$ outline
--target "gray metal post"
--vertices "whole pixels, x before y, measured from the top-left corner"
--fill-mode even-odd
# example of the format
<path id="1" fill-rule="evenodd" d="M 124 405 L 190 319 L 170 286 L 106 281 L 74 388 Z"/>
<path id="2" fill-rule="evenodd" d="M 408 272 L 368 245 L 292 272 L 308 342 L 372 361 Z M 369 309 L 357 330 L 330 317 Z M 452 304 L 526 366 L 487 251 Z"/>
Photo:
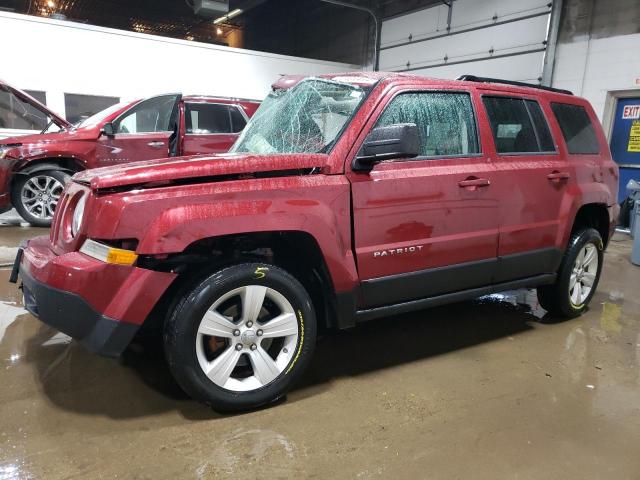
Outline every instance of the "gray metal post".
<path id="1" fill-rule="evenodd" d="M 563 0 L 553 0 L 551 10 L 548 26 L 546 40 L 546 49 L 544 55 L 542 77 L 541 84 L 545 86 L 552 86 L 553 75 L 558 36 L 560 27 L 561 16 L 562 12 Z"/>

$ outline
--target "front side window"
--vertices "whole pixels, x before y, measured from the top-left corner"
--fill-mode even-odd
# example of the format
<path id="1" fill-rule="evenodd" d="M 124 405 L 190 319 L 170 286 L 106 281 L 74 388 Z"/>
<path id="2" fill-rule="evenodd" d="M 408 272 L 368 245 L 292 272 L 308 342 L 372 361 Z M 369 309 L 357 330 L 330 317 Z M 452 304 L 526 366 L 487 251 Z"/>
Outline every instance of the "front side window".
<path id="1" fill-rule="evenodd" d="M 346 83 L 316 78 L 310 78 L 300 82 L 290 89 L 273 91 L 262 103 L 230 151 L 238 153 L 244 152 L 262 154 L 293 153 L 326 153 L 337 140 L 365 97 L 367 90 L 363 87 Z"/>
<path id="2" fill-rule="evenodd" d="M 152 98 L 139 103 L 114 122 L 114 128 L 116 133 L 122 134 L 131 133 L 129 134 L 142 133 L 165 132 L 172 130 L 171 121 L 172 115 L 176 102 L 176 95 L 168 95 Z"/>
<path id="3" fill-rule="evenodd" d="M 570 154 L 595 154 L 599 153 L 599 145 L 595 131 L 590 119 L 586 111 L 582 106 L 557 103 L 552 103 L 551 107 L 557 119 Z"/>
<path id="4" fill-rule="evenodd" d="M 528 110 L 527 105 L 523 99 L 503 97 L 494 97 L 484 96 L 483 100 L 490 122 L 497 152 L 506 154 L 515 153 L 534 153 L 546 151 L 539 143 L 539 136 L 535 128 Z"/>
<path id="5" fill-rule="evenodd" d="M 479 153 L 479 145 L 474 115 L 470 95 L 466 93 L 424 92 L 400 94 L 392 100 L 378 120 L 376 127 L 405 123 L 413 123 L 417 125 L 420 136 L 420 156 L 462 156 Z"/>

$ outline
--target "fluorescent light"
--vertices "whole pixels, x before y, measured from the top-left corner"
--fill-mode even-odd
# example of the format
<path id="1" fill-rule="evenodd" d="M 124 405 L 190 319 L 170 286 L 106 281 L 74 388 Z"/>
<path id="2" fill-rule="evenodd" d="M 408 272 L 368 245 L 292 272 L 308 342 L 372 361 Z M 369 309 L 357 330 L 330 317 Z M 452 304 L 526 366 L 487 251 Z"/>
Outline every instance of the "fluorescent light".
<path id="1" fill-rule="evenodd" d="M 234 10 L 223 16 L 217 18 L 212 22 L 215 24 L 223 23 L 243 13 L 243 10 L 238 8 Z"/>

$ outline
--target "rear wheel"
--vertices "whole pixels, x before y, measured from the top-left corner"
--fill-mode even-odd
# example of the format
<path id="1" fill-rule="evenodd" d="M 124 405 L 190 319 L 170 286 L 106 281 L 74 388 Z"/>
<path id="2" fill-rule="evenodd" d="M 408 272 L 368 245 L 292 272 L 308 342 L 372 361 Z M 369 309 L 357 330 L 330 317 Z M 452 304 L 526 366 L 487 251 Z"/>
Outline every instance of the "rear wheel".
<path id="1" fill-rule="evenodd" d="M 305 370 L 314 350 L 316 334 L 315 315 L 310 298 L 303 286 L 287 272 L 272 265 L 249 263 L 225 268 L 206 278 L 179 300 L 171 310 L 164 331 L 165 351 L 171 371 L 179 384 L 188 394 L 220 411 L 231 411 L 253 408 L 273 402 L 282 397 Z"/>
<path id="2" fill-rule="evenodd" d="M 50 226 L 56 206 L 67 182 L 71 176 L 60 170 L 50 170 L 46 171 L 36 172 L 25 176 L 20 176 L 15 182 L 12 194 L 14 205 L 19 214 L 28 222 L 33 226 L 44 227 Z"/>
<path id="3" fill-rule="evenodd" d="M 603 243 L 600 234 L 595 229 L 589 228 L 578 231 L 572 235 L 568 248 L 563 258 L 555 284 L 538 287 L 538 298 L 542 307 L 552 314 L 571 318 L 578 316 L 585 311 L 596 290 L 601 273 L 603 258 Z"/>

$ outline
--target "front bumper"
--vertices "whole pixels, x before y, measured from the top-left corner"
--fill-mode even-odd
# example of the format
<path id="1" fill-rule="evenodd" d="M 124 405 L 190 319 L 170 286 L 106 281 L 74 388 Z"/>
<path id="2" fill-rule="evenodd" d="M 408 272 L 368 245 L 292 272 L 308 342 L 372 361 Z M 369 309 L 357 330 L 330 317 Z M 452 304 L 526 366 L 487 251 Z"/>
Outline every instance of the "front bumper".
<path id="1" fill-rule="evenodd" d="M 39 237 L 29 241 L 19 252 L 14 269 L 13 281 L 18 274 L 22 281 L 26 309 L 40 320 L 77 340 L 90 351 L 107 356 L 115 357 L 122 353 L 175 277 L 173 273 L 157 272 L 134 267 L 107 264 L 77 252 L 73 252 L 57 256 L 52 251 L 47 237 Z"/>

